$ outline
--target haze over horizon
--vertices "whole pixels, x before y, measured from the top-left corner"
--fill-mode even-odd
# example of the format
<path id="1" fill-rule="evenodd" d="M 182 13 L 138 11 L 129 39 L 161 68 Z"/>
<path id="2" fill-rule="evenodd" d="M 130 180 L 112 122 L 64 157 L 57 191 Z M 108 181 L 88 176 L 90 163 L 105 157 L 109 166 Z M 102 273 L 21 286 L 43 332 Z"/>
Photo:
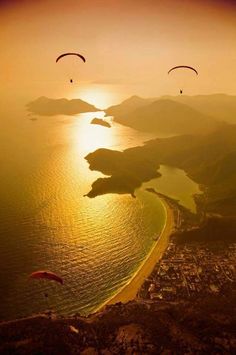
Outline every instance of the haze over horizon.
<path id="1" fill-rule="evenodd" d="M 55 97 L 81 98 L 103 109 L 134 94 L 145 96 L 178 95 L 180 85 L 184 87 L 184 94 L 189 95 L 219 93 L 236 94 L 236 85 L 232 78 L 236 76 L 235 62 L 236 58 L 235 40 L 236 36 L 236 5 L 234 1 L 180 1 L 168 0 L 164 2 L 156 1 L 110 1 L 106 0 L 96 1 L 58 1 L 47 0 L 38 2 L 26 1 L 0 1 L 0 12 L 1 30 L 0 37 L 2 48 L 0 56 L 2 65 L 1 84 L 1 93 L 8 91 L 12 93 L 20 91 L 32 97 L 47 95 Z M 76 63 L 72 60 L 55 64 L 55 57 L 66 51 L 74 51 L 82 53 L 87 59 L 86 63 Z M 170 67 L 179 64 L 186 64 L 194 66 L 199 70 L 199 75 L 196 79 L 191 72 L 168 76 L 167 72 Z M 75 75 L 75 85 L 69 85 L 68 80 L 71 75 Z"/>

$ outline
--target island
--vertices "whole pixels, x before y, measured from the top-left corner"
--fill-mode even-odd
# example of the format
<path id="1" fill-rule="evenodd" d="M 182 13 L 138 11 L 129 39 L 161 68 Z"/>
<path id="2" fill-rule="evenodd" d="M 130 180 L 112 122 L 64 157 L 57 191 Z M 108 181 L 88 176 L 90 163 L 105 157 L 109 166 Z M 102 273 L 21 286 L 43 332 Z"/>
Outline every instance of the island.
<path id="1" fill-rule="evenodd" d="M 111 127 L 110 123 L 102 119 L 98 118 L 95 118 L 89 123 L 99 125 L 109 128 Z"/>
<path id="2" fill-rule="evenodd" d="M 76 114 L 88 112 L 96 112 L 100 110 L 94 106 L 80 99 L 75 99 L 69 100 L 65 98 L 55 99 L 49 98 L 42 96 L 31 102 L 26 105 L 28 112 L 43 116 L 67 115 L 71 116 Z"/>

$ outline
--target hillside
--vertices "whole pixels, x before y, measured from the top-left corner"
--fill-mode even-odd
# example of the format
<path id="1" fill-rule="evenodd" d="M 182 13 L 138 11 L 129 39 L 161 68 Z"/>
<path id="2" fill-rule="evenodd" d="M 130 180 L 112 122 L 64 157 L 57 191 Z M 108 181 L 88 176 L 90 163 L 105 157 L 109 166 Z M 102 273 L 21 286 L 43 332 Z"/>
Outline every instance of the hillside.
<path id="1" fill-rule="evenodd" d="M 64 98 L 60 99 L 53 99 L 45 97 L 41 97 L 27 104 L 27 110 L 35 114 L 44 116 L 63 115 L 72 115 L 80 113 L 88 112 L 92 112 L 101 111 L 94 106 L 85 102 L 85 101 L 79 99 L 75 99 L 69 100 Z"/>
<path id="2" fill-rule="evenodd" d="M 192 135 L 179 136 L 163 139 L 157 139 L 147 142 L 144 146 L 127 149 L 123 152 L 118 152 L 107 150 L 98 150 L 86 157 L 90 165 L 91 169 L 100 171 L 112 177 L 107 179 L 102 182 L 109 185 L 109 191 L 112 191 L 112 178 L 119 176 L 119 182 L 122 186 L 122 181 L 126 181 L 126 172 L 129 167 L 129 175 L 139 181 L 139 187 L 142 181 L 150 180 L 153 173 L 162 164 L 178 167 L 186 171 L 189 176 L 195 181 L 203 186 L 205 192 L 204 207 L 208 212 L 217 213 L 224 215 L 236 215 L 236 126 L 225 125 L 227 126 L 207 135 L 191 136 Z M 103 193 L 97 188 L 96 195 Z M 128 189 L 123 185 L 122 192 Z M 103 191 L 107 190 L 103 183 Z M 142 173 L 142 166 L 143 169 L 147 174 Z M 137 187 L 136 183 L 133 187 L 133 190 Z"/>
<path id="3" fill-rule="evenodd" d="M 224 242 L 236 242 L 236 217 L 218 217 L 210 217 L 205 220 L 203 224 L 197 228 L 194 228 L 180 232 L 176 232 L 174 236 L 175 240 L 178 244 L 180 243 L 203 242 L 215 242 L 219 241 L 224 240 Z"/>
<path id="4" fill-rule="evenodd" d="M 211 95 L 207 95 L 187 96 L 183 95 L 175 96 L 166 96 L 162 98 L 170 99 L 177 102 L 185 104 L 192 108 L 197 110 L 206 115 L 209 115 L 220 121 L 224 121 L 232 124 L 236 124 L 236 96 L 231 95 L 219 94 L 215 94 Z"/>
<path id="5" fill-rule="evenodd" d="M 139 150 L 139 156 L 144 155 L 155 160 L 159 164 L 167 164 L 181 168 L 186 171 L 189 176 L 196 182 L 205 186 L 206 208 L 208 212 L 219 213 L 225 215 L 236 215 L 236 172 L 235 168 L 236 164 L 236 126 L 229 125 L 205 136 L 182 136 L 159 140 L 155 140 L 146 144 L 143 149 Z M 132 154 L 137 154 L 137 152 L 131 150 L 127 153 Z"/>
<path id="6" fill-rule="evenodd" d="M 105 149 L 99 149 L 92 153 L 88 154 L 85 158 L 88 162 L 91 170 L 98 170 L 111 177 L 97 179 L 92 185 L 92 190 L 86 195 L 89 197 L 95 197 L 101 194 L 112 193 L 116 193 L 123 194 L 127 193 L 134 195 L 134 189 L 140 187 L 143 181 L 147 181 L 153 178 L 160 176 L 153 164 L 146 159 L 135 155 L 130 158 L 129 155 L 125 155 L 121 152 Z"/>
<path id="7" fill-rule="evenodd" d="M 106 114 L 107 115 L 116 117 L 121 116 L 139 108 L 143 106 L 147 105 L 156 100 L 155 98 L 149 98 L 145 99 L 135 95 L 125 100 L 119 104 L 117 105 L 112 106 L 105 110 Z"/>
<path id="8" fill-rule="evenodd" d="M 213 118 L 218 121 L 226 122 L 232 124 L 236 124 L 236 96 L 232 95 L 220 94 L 213 94 L 211 95 L 199 95 L 191 96 L 183 95 L 173 96 L 167 95 L 157 98 L 142 98 L 137 96 L 133 96 L 122 102 L 118 105 L 112 106 L 106 110 L 106 114 L 109 115 L 114 116 L 116 120 L 124 119 L 126 115 L 127 115 L 142 107 L 146 106 L 156 101 L 168 100 L 183 104 L 188 106 L 204 115 L 209 116 Z"/>
<path id="9" fill-rule="evenodd" d="M 178 302 L 174 303 L 158 302 L 133 301 L 123 305 L 121 303 L 107 307 L 104 311 L 85 319 L 79 316 L 65 318 L 46 315 L 40 315 L 15 321 L 0 323 L 0 335 L 1 339 L 0 350 L 1 354 L 107 354 L 212 354 L 235 354 L 235 338 L 234 331 L 235 319 L 233 307 L 233 294 L 221 296 L 209 296 L 194 302 Z"/>
<path id="10" fill-rule="evenodd" d="M 120 109 L 118 114 L 114 113 L 114 121 L 141 131 L 163 133 L 173 134 L 200 133 L 205 133 L 213 130 L 220 125 L 212 118 L 193 109 L 184 104 L 167 99 L 160 100 L 157 100 L 148 104 L 146 100 L 144 106 L 123 112 Z"/>

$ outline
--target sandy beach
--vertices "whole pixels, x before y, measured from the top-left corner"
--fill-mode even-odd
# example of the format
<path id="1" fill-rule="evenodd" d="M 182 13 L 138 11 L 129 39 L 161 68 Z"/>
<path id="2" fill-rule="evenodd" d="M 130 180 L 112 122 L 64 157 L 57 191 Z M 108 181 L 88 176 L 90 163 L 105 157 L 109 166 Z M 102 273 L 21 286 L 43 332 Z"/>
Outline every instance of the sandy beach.
<path id="1" fill-rule="evenodd" d="M 120 302 L 125 303 L 131 300 L 135 299 L 138 291 L 145 280 L 151 273 L 155 265 L 159 261 L 163 254 L 169 242 L 169 238 L 174 226 L 174 216 L 172 210 L 164 199 L 161 199 L 162 202 L 166 211 L 166 218 L 165 225 L 159 238 L 147 256 L 142 263 L 137 271 L 133 276 L 131 280 L 124 286 L 113 296 L 99 307 L 96 311 L 101 310 L 104 306 L 114 304 Z"/>

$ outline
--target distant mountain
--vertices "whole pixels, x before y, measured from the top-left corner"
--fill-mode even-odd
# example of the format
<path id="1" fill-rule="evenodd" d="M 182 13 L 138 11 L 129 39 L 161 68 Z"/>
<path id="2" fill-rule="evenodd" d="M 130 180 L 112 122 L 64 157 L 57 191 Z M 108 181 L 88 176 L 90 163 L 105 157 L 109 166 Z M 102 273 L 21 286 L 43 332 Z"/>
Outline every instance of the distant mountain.
<path id="1" fill-rule="evenodd" d="M 115 121 L 119 121 L 129 114 L 137 109 L 145 106 L 155 101 L 160 100 L 169 100 L 184 104 L 200 112 L 205 115 L 213 117 L 216 121 L 223 121 L 232 124 L 236 124 L 236 96 L 223 94 L 213 94 L 211 95 L 207 95 L 185 96 L 187 95 L 170 96 L 166 95 L 159 98 L 142 98 L 137 96 L 133 96 L 116 106 L 112 106 L 106 110 L 107 115 L 114 116 Z"/>
<path id="2" fill-rule="evenodd" d="M 106 115 L 115 117 L 122 116 L 130 112 L 143 106 L 147 105 L 156 100 L 156 98 L 149 98 L 145 99 L 135 95 L 131 97 L 122 102 L 121 104 L 112 106 L 105 110 L 106 114 Z"/>
<path id="3" fill-rule="evenodd" d="M 64 98 L 60 99 L 53 99 L 45 97 L 40 97 L 37 99 L 27 104 L 27 107 L 29 111 L 36 114 L 45 116 L 62 115 L 72 115 L 80 113 L 101 111 L 94 106 L 80 99 L 75 99 L 69 100 Z"/>
<path id="4" fill-rule="evenodd" d="M 123 105 L 124 114 L 120 113 L 114 117 L 115 121 L 141 131 L 171 133 L 175 134 L 198 133 L 205 133 L 217 128 L 219 124 L 216 120 L 184 104 L 168 99 L 157 100 L 148 104 L 144 98 L 141 107 L 125 112 L 125 109 Z"/>
<path id="5" fill-rule="evenodd" d="M 199 111 L 204 114 L 212 116 L 218 120 L 227 122 L 232 124 L 236 124 L 236 96 L 227 95 L 223 94 L 215 94 L 211 95 L 207 95 L 187 96 L 183 95 L 175 96 L 164 96 L 163 99 L 170 99 L 177 102 L 185 104 Z"/>

